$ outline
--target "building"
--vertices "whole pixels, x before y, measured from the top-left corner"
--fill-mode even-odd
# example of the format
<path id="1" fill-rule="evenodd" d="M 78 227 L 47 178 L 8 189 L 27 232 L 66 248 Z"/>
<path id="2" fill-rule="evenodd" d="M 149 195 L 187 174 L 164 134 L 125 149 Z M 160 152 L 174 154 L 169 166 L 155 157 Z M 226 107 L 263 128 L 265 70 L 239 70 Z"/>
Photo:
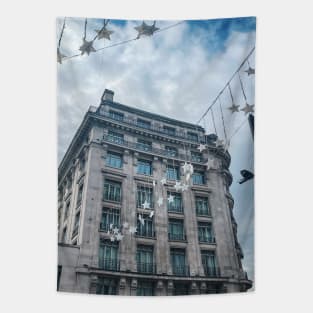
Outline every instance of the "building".
<path id="1" fill-rule="evenodd" d="M 113 101 L 114 92 L 105 89 L 99 107 L 91 107 L 84 118 L 59 166 L 58 231 L 58 290 L 71 292 L 127 295 L 176 295 L 239 292 L 248 290 L 252 284 L 243 270 L 241 262 L 243 255 L 237 239 L 237 226 L 232 213 L 234 200 L 228 190 L 233 178 L 229 172 L 230 156 L 222 147 L 217 147 L 211 136 L 207 136 L 202 127 L 139 110 Z M 177 181 L 188 182 L 183 166 L 187 160 L 194 166 L 186 190 L 175 189 Z M 122 235 L 118 240 L 111 239 L 113 233 Z M 200 153 L 199 144 L 205 144 L 206 148 Z M 211 166 L 208 170 L 206 163 L 209 158 Z"/>

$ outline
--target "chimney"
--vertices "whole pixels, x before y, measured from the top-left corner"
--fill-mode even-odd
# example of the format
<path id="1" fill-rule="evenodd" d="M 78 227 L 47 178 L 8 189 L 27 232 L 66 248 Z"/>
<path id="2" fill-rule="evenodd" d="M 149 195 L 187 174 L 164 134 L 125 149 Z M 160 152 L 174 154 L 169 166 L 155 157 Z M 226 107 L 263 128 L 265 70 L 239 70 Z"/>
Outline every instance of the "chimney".
<path id="1" fill-rule="evenodd" d="M 101 99 L 102 103 L 104 101 L 114 102 L 113 101 L 114 92 L 112 90 L 106 89 L 105 89 Z"/>

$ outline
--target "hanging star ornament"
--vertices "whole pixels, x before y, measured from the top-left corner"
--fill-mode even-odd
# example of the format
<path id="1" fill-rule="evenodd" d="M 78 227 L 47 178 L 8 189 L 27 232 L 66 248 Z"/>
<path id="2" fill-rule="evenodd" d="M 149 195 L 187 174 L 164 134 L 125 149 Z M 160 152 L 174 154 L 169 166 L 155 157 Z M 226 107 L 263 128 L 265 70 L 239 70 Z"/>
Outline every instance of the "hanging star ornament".
<path id="1" fill-rule="evenodd" d="M 142 225 L 143 227 L 145 222 L 141 214 L 139 214 L 138 219 Z"/>
<path id="2" fill-rule="evenodd" d="M 133 28 L 138 32 L 137 37 L 138 40 L 142 35 L 147 36 L 152 36 L 154 32 L 155 32 L 160 29 L 156 27 L 155 26 L 156 22 L 154 21 L 155 22 L 151 25 L 148 25 L 143 21 L 141 25 Z"/>
<path id="3" fill-rule="evenodd" d="M 114 242 L 115 241 L 115 237 L 113 236 L 110 237 L 111 242 Z"/>
<path id="4" fill-rule="evenodd" d="M 174 202 L 174 198 L 173 195 L 170 195 L 168 198 L 168 202 L 170 203 Z"/>
<path id="5" fill-rule="evenodd" d="M 181 189 L 183 191 L 189 190 L 188 189 L 189 186 L 186 184 L 182 184 Z"/>
<path id="6" fill-rule="evenodd" d="M 254 105 L 249 105 L 247 102 L 245 106 L 245 107 L 240 110 L 242 111 L 246 114 L 245 115 L 249 113 L 254 113 Z"/>
<path id="7" fill-rule="evenodd" d="M 239 112 L 239 107 L 241 106 L 237 105 L 236 106 L 233 102 L 232 106 L 228 107 L 228 110 L 230 110 L 232 114 L 236 112 Z"/>
<path id="8" fill-rule="evenodd" d="M 153 185 L 154 188 L 156 185 L 156 181 L 154 179 L 152 183 Z"/>
<path id="9" fill-rule="evenodd" d="M 149 216 L 151 219 L 154 215 L 154 211 L 151 211 L 149 215 Z"/>
<path id="10" fill-rule="evenodd" d="M 255 73 L 255 69 L 250 67 L 249 65 L 249 68 L 246 70 L 245 71 L 248 75 L 248 76 L 256 74 Z"/>
<path id="11" fill-rule="evenodd" d="M 120 233 L 119 232 L 116 236 L 116 240 L 119 241 L 121 241 L 122 240 L 124 236 Z"/>
<path id="12" fill-rule="evenodd" d="M 158 206 L 161 206 L 163 203 L 163 198 L 161 197 L 159 197 L 157 201 Z"/>
<path id="13" fill-rule="evenodd" d="M 89 57 L 89 54 L 92 52 L 96 52 L 95 48 L 93 46 L 93 40 L 91 41 L 86 41 L 83 37 L 83 43 L 79 49 L 81 51 L 81 55 L 85 55 L 83 54 L 87 53 Z"/>
<path id="14" fill-rule="evenodd" d="M 113 232 L 115 235 L 119 233 L 119 230 L 116 226 L 113 230 Z"/>
<path id="15" fill-rule="evenodd" d="M 150 203 L 145 200 L 143 204 L 142 205 L 144 209 L 149 209 L 150 207 Z"/>
<path id="16" fill-rule="evenodd" d="M 166 178 L 162 178 L 161 181 L 160 181 L 162 185 L 165 185 L 166 183 Z"/>
<path id="17" fill-rule="evenodd" d="M 201 152 L 206 149 L 206 145 L 202 144 L 201 143 L 197 149 Z"/>
<path id="18" fill-rule="evenodd" d="M 178 191 L 181 189 L 181 182 L 177 181 L 176 182 L 174 186 L 175 190 Z"/>
<path id="19" fill-rule="evenodd" d="M 104 27 L 103 25 L 102 29 L 98 30 L 95 30 L 96 33 L 97 31 L 97 36 L 98 40 L 102 39 L 106 39 L 111 40 L 110 35 L 114 33 L 114 31 L 108 30 L 105 25 Z"/>
<path id="20" fill-rule="evenodd" d="M 129 227 L 129 223 L 128 222 L 124 222 L 123 224 L 123 228 L 125 228 L 125 229 Z"/>
<path id="21" fill-rule="evenodd" d="M 214 159 L 208 159 L 206 163 L 204 164 L 207 166 L 207 170 L 208 170 L 213 167 L 214 167 Z"/>
<path id="22" fill-rule="evenodd" d="M 63 57 L 64 58 L 67 56 L 65 55 L 64 55 L 61 53 L 59 48 L 57 48 L 57 62 L 61 64 L 62 64 Z"/>

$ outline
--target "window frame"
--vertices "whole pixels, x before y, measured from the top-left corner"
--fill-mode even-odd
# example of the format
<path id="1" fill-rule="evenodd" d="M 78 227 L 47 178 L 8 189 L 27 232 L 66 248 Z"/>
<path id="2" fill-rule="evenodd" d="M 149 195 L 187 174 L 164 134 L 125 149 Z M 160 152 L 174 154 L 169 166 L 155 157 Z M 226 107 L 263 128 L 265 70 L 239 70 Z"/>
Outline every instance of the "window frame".
<path id="1" fill-rule="evenodd" d="M 123 168 L 123 155 L 117 152 L 112 151 L 108 151 L 107 153 L 106 160 L 106 166 L 114 168 L 121 169 Z M 113 165 L 111 161 L 114 160 L 115 157 L 115 163 L 119 163 L 117 161 L 119 160 L 120 162 L 120 166 L 115 166 L 113 161 Z"/>

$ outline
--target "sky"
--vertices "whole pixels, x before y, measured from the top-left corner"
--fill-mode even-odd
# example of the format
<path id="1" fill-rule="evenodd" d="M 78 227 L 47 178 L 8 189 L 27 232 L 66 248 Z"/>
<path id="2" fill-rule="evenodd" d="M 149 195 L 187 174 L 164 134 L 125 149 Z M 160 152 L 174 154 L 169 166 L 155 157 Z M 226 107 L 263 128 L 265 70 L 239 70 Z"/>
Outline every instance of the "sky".
<path id="1" fill-rule="evenodd" d="M 58 119 L 58 158 L 60 162 L 90 105 L 98 106 L 104 89 L 108 88 L 114 91 L 114 100 L 123 104 L 191 123 L 196 123 L 255 45 L 255 32 L 256 22 L 254 17 L 243 17 L 245 18 L 181 21 L 156 21 L 156 27 L 161 29 L 173 25 L 170 29 L 156 33 L 151 37 L 143 37 L 138 40 L 85 55 L 66 60 L 57 65 L 57 82 L 58 90 L 57 97 Z M 253 152 L 253 141 L 244 112 L 232 114 L 226 109 L 232 104 L 228 88 L 220 97 L 227 138 L 231 138 L 229 150 L 232 160 L 230 167 L 234 180 L 230 190 L 235 200 L 234 215 L 238 224 L 238 238 L 244 253 L 243 265 L 250 279 L 254 280 L 254 197 L 253 180 L 239 185 L 240 170 L 244 169 L 253 170 L 254 159 Z M 60 47 L 62 54 L 69 56 L 78 54 L 84 33 L 84 18 L 66 18 L 66 24 Z M 115 32 L 111 36 L 111 41 L 96 39 L 93 46 L 97 49 L 137 37 L 137 33 L 134 27 L 140 25 L 142 21 L 110 20 L 107 28 Z M 245 64 L 239 74 L 242 80 L 248 104 L 254 104 L 254 76 L 244 72 L 250 65 Z M 237 75 L 230 84 L 235 103 L 243 107 L 245 102 Z M 92 40 L 96 34 L 95 30 L 102 27 L 103 19 L 88 19 L 86 36 L 86 40 Z M 218 136 L 224 140 L 221 111 L 218 102 L 213 107 Z M 210 114 L 199 123 L 210 133 L 215 132 Z M 58 18 L 56 32 L 58 42 L 64 18 Z M 254 52 L 249 59 L 250 64 L 254 69 Z M 152 20 L 146 22 L 152 25 Z"/>

